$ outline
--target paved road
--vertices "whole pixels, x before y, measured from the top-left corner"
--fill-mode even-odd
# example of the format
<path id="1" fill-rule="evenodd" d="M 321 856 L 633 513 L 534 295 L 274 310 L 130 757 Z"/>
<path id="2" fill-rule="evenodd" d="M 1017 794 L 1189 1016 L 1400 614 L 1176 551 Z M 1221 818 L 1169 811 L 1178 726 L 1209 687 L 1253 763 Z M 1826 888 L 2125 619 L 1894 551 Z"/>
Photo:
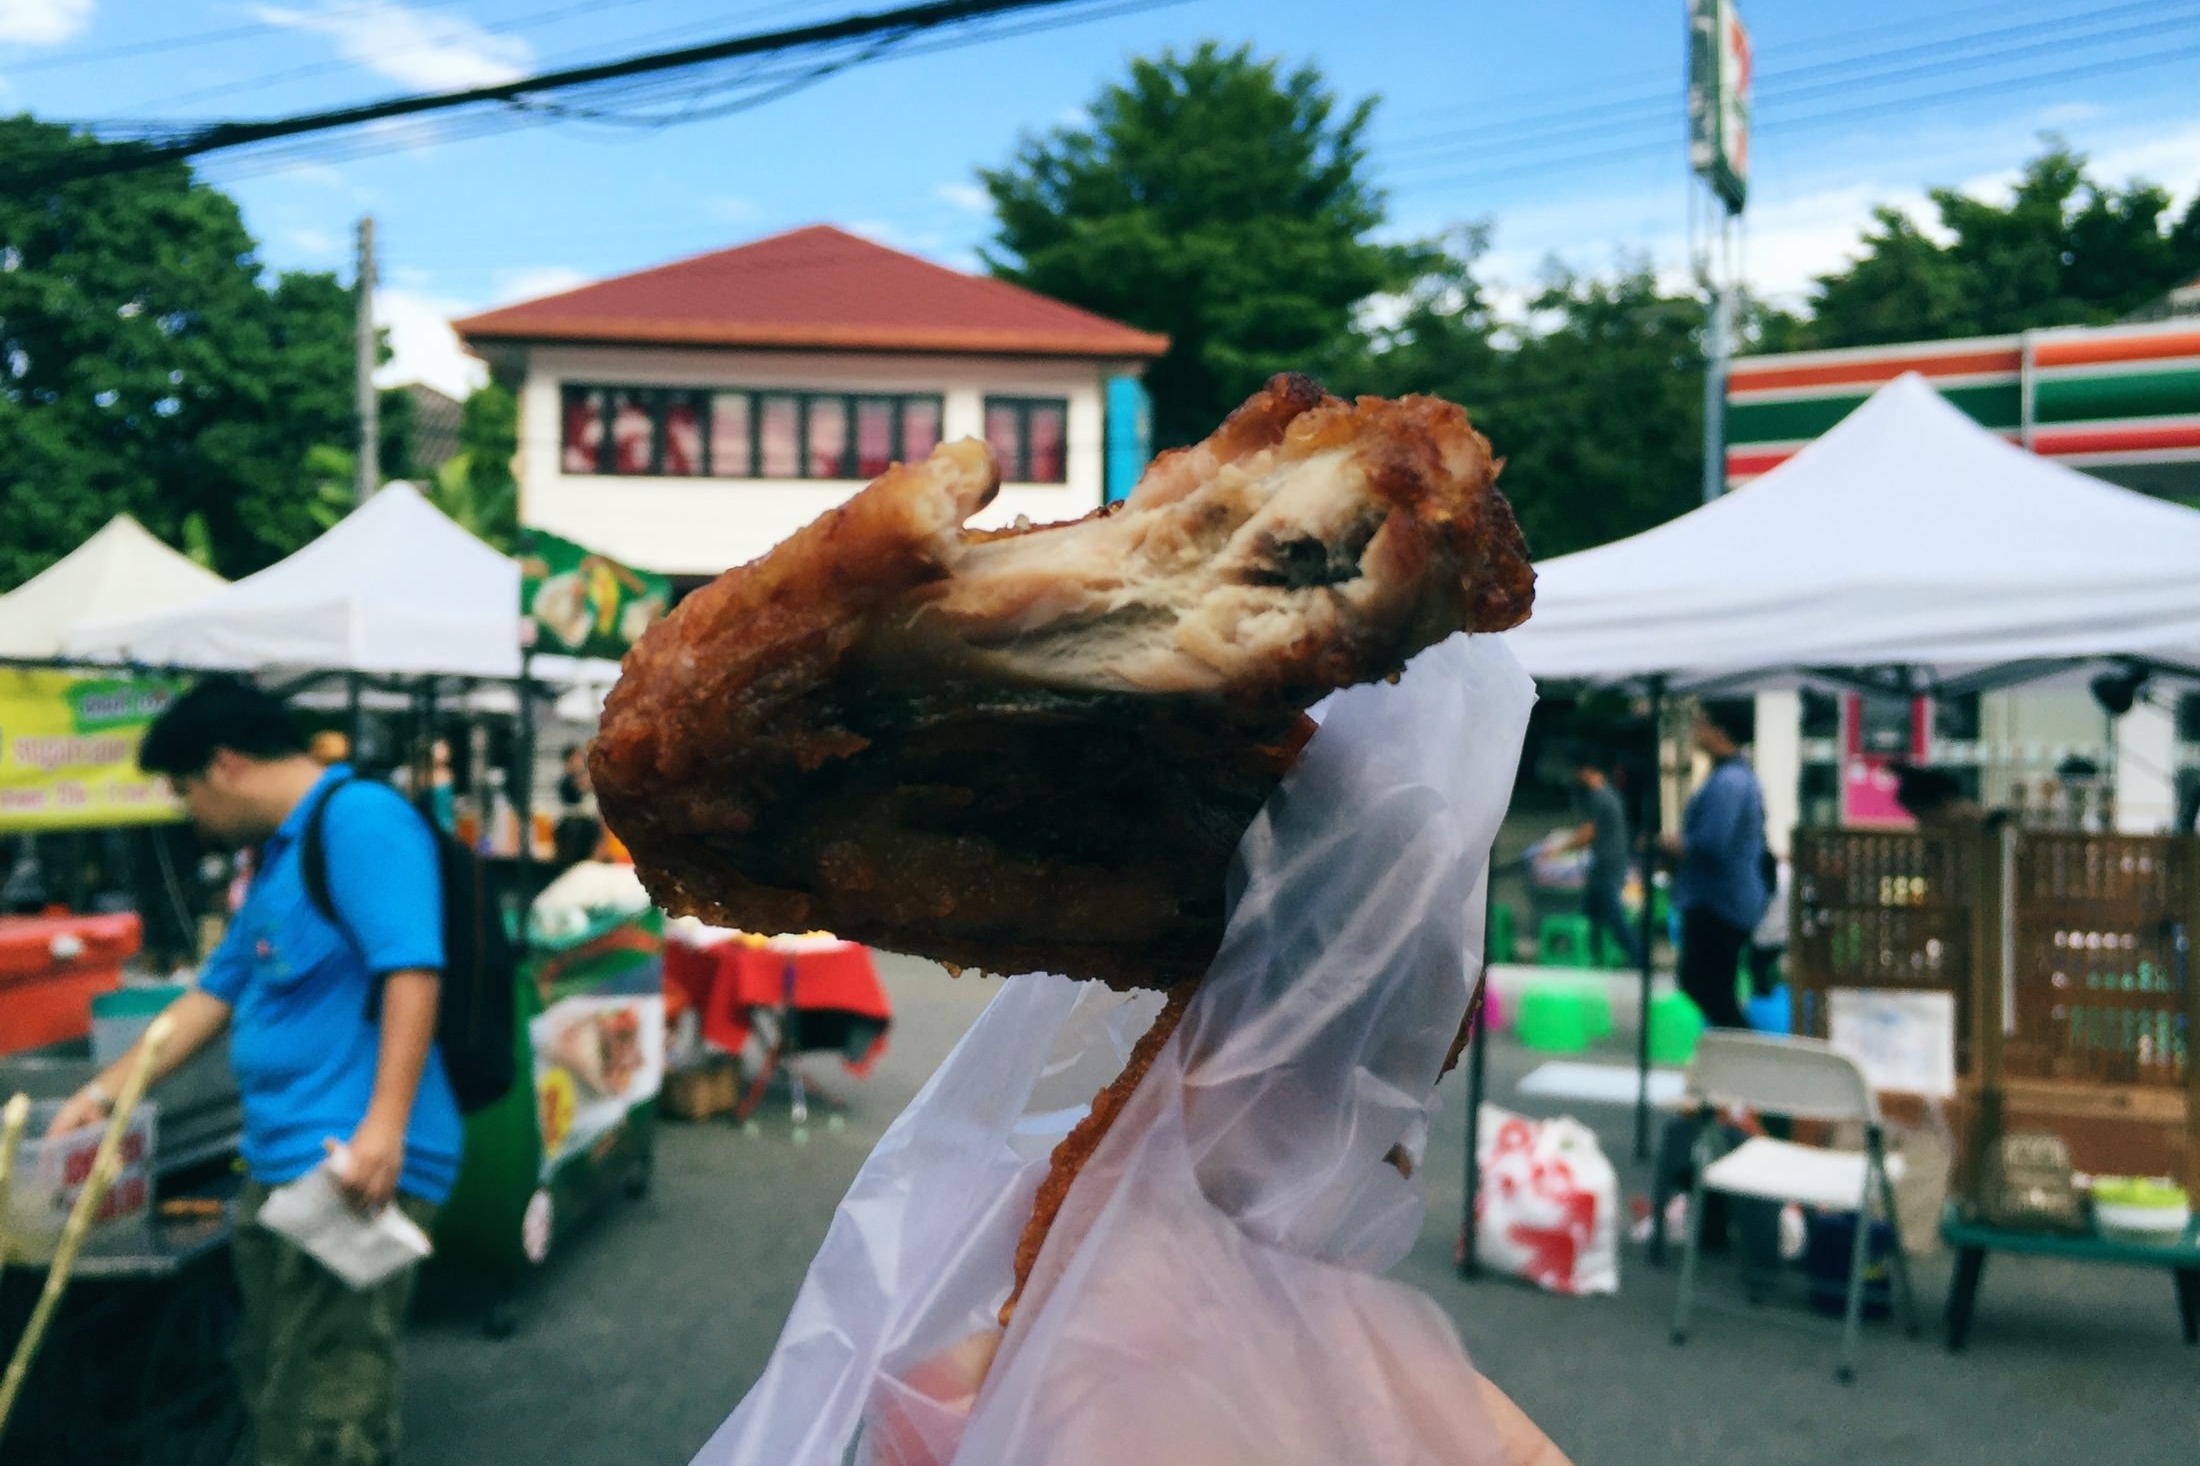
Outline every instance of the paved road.
<path id="1" fill-rule="evenodd" d="M 1464 1132 L 1454 1078 L 1426 1171 L 1435 1200 L 1420 1245 L 1397 1275 L 1431 1294 L 1452 1316 L 1479 1363 L 1583 1466 L 1898 1466 L 2066 1466 L 2073 1461 L 2170 1466 L 2200 1460 L 2200 1351 L 2181 1346 L 2168 1275 L 2001 1259 L 1990 1265 L 1969 1352 L 1957 1359 L 1881 1324 L 1867 1332 L 1860 1385 L 1844 1390 L 1830 1375 L 1836 1324 L 1785 1298 L 1751 1310 L 1725 1267 L 1707 1266 L 1695 1338 L 1682 1350 L 1665 1340 L 1674 1279 L 1627 1250 L 1620 1296 L 1562 1300 L 1502 1280 L 1463 1285 L 1452 1271 Z M 794 1146 L 782 1112 L 753 1137 L 719 1124 L 664 1128 L 652 1195 L 609 1212 L 532 1282 L 518 1336 L 489 1343 L 460 1299 L 432 1300 L 409 1340 L 411 1466 L 675 1466 L 688 1460 L 758 1373 L 839 1197 L 872 1144 L 998 986 L 892 958 L 883 967 L 898 1010 L 893 1049 L 872 1080 L 856 1084 L 824 1061 L 811 1066 L 851 1103 L 848 1126 Z M 1634 1190 L 1644 1178 L 1626 1159 L 1627 1114 L 1584 1111 Z M 1493 1054 L 1491 1096 L 1504 1101 L 1532 1060 L 1502 1047 Z M 1936 1313 L 1948 1270 L 1941 1259 L 1919 1269 L 1922 1296 Z"/>

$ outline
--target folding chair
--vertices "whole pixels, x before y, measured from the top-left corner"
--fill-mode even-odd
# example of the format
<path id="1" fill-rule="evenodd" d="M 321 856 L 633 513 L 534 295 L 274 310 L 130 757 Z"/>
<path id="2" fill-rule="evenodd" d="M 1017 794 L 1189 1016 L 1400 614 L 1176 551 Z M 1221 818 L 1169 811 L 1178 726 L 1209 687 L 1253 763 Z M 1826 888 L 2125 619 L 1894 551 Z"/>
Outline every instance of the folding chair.
<path id="1" fill-rule="evenodd" d="M 1855 1212 L 1857 1221 L 1847 1286 L 1845 1318 L 1836 1375 L 1842 1383 L 1853 1383 L 1875 1192 L 1892 1234 L 1891 1259 L 1898 1305 L 1908 1334 L 1918 1334 L 1917 1315 L 1902 1245 L 1891 1181 L 1901 1170 L 1901 1157 L 1887 1158 L 1877 1103 L 1858 1065 L 1818 1039 L 1710 1030 L 1703 1034 L 1690 1073 L 1690 1091 L 1699 1106 L 1687 1237 L 1672 1332 L 1674 1344 L 1684 1343 L 1688 1335 L 1706 1192 Z M 1866 1146 L 1861 1155 L 1755 1136 L 1716 1160 L 1711 1150 L 1717 1110 L 1735 1106 L 1803 1119 L 1862 1122 Z"/>

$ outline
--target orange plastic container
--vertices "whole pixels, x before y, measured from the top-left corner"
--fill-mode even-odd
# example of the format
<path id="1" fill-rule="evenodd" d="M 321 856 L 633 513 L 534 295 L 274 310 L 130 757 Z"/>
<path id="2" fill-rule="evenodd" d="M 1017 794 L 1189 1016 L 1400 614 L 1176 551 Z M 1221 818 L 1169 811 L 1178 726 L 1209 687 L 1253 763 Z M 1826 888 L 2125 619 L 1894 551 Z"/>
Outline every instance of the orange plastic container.
<path id="1" fill-rule="evenodd" d="M 119 987 L 123 964 L 141 949 L 143 932 L 139 915 L 123 913 L 93 916 L 0 917 L 0 1054 L 89 1036 L 91 1028 L 92 995 Z"/>

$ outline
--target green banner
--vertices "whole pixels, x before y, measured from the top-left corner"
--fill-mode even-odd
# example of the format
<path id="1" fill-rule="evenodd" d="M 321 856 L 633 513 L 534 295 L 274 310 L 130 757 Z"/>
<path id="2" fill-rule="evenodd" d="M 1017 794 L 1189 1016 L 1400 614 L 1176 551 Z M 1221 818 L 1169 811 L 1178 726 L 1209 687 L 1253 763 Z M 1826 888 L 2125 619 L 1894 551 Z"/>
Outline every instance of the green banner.
<path id="1" fill-rule="evenodd" d="M 533 637 L 533 649 L 580 657 L 619 658 L 671 604 L 670 579 L 634 569 L 568 540 L 539 530 L 525 530 L 521 536 L 522 608 Z"/>

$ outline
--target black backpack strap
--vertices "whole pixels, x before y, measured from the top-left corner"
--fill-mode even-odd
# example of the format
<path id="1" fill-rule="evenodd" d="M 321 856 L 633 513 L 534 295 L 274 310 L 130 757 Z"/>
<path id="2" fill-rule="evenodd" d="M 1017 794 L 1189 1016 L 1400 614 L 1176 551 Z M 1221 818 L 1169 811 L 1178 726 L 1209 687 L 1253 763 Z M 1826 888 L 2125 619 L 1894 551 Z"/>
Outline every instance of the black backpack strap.
<path id="1" fill-rule="evenodd" d="M 336 793 L 355 780 L 348 778 L 336 781 L 320 795 L 308 816 L 301 840 L 300 860 L 302 881 L 308 898 L 315 910 L 350 941 L 351 937 L 334 905 L 329 882 L 325 829 L 326 812 Z"/>

